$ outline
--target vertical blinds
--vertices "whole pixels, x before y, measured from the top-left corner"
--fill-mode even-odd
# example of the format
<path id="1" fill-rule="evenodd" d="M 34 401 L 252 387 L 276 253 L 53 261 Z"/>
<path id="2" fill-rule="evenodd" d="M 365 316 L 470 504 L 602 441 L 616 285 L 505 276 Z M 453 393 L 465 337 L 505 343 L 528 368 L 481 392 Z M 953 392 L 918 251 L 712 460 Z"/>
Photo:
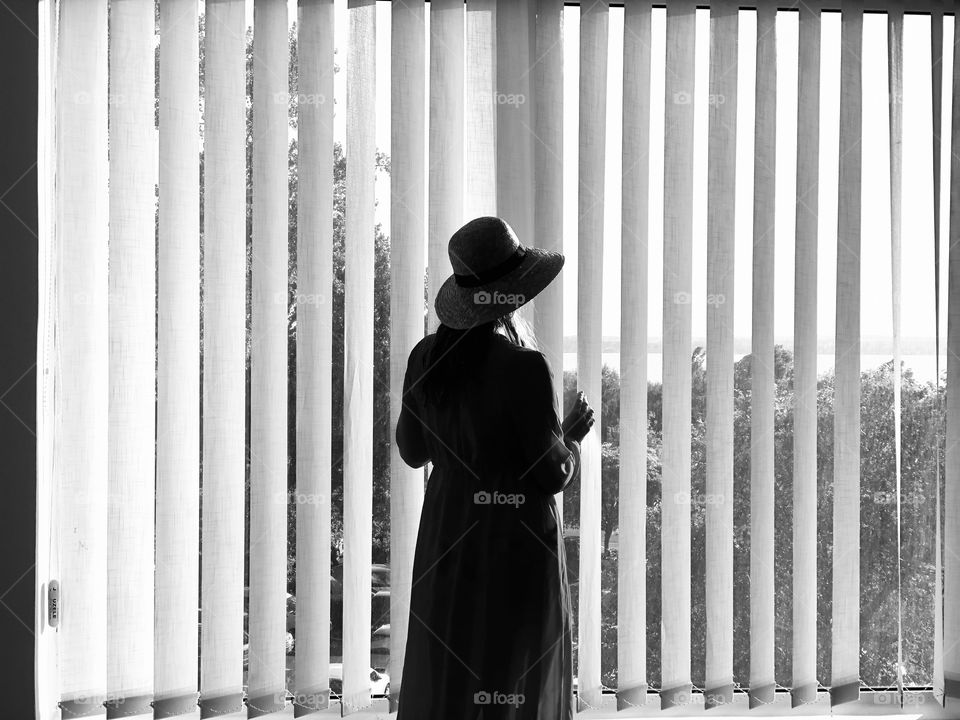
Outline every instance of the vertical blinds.
<path id="1" fill-rule="evenodd" d="M 38 569 L 37 663 L 47 671 L 37 686 L 38 717 L 132 714 L 217 716 L 247 708 L 248 716 L 276 713 L 292 699 L 298 718 L 340 703 L 343 714 L 378 710 L 370 685 L 374 410 L 375 168 L 377 128 L 390 123 L 390 424 L 396 424 L 407 355 L 435 322 L 432 297 L 449 271 L 446 240 L 470 216 L 499 213 L 532 245 L 564 250 L 564 174 L 575 181 L 577 250 L 566 262 L 576 269 L 577 384 L 600 409 L 605 267 L 617 229 L 608 219 L 608 56 L 623 52 L 620 224 L 620 447 L 616 608 L 604 603 L 602 436 L 599 424 L 584 442 L 578 516 L 578 710 L 598 709 L 639 707 L 657 692 L 662 710 L 693 703 L 709 708 L 741 701 L 734 675 L 734 298 L 743 262 L 735 264 L 738 123 L 754 123 L 751 260 L 749 655 L 748 706 L 760 715 L 777 704 L 775 502 L 777 403 L 774 345 L 775 259 L 793 254 L 792 626 L 789 689 L 793 706 L 816 701 L 825 686 L 834 705 L 860 696 L 860 328 L 863 3 L 843 2 L 841 35 L 833 477 L 830 622 L 829 677 L 818 677 L 818 309 L 821 53 L 821 9 L 814 1 L 798 6 L 795 238 L 776 249 L 778 16 L 770 3 L 757 10 L 755 108 L 750 118 L 738 98 L 742 10 L 728 0 L 710 3 L 709 38 L 698 40 L 695 2 L 667 3 L 663 78 L 656 77 L 655 9 L 649 1 L 624 5 L 622 47 L 614 43 L 607 0 L 583 4 L 576 33 L 561 0 L 393 2 L 384 28 L 374 0 L 348 0 L 342 34 L 335 28 L 335 0 L 300 0 L 297 15 L 296 391 L 293 412 L 287 407 L 289 305 L 288 6 L 281 0 L 253 3 L 251 253 L 247 268 L 245 1 L 206 0 L 203 94 L 199 93 L 198 4 L 193 0 L 162 2 L 159 14 L 159 100 L 154 125 L 154 4 L 145 0 L 51 2 L 41 4 L 41 283 Z M 960 517 L 957 494 L 960 400 L 947 394 L 943 498 L 938 485 L 933 682 L 941 699 L 960 697 Z M 424 475 L 403 465 L 394 447 L 390 455 L 390 712 L 398 707 Z M 898 508 L 900 503 L 902 176 L 903 3 L 888 14 L 893 388 Z M 694 312 L 706 316 L 706 563 L 702 577 L 691 577 L 691 358 Z M 343 416 L 333 417 L 334 58 L 345 78 L 344 355 Z M 343 687 L 331 693 L 331 577 L 333 432 L 343 423 Z M 959 160 L 951 154 L 947 378 L 960 374 Z M 562 392 L 564 284 L 560 278 L 526 309 Z M 661 473 L 649 474 L 648 342 L 650 313 L 662 312 L 663 361 Z M 939 216 L 943 8 L 931 13 L 934 211 Z M 296 640 L 294 680 L 286 672 L 287 527 L 290 501 L 296 502 Z M 696 278 L 696 157 L 706 155 L 706 274 Z M 661 572 L 648 587 L 648 484 L 659 483 Z M 706 628 L 704 667 L 692 666 L 692 583 L 704 583 Z M 954 45 L 951 144 L 960 143 L 960 55 Z M 377 32 L 390 36 L 388 88 L 377 86 Z M 296 434 L 296 495 L 287 492 L 287 435 L 292 416 Z M 663 80 L 662 178 L 650 160 Z M 579 52 L 579 74 L 565 91 L 564 46 Z M 576 157 L 564 156 L 564 120 L 576 116 Z M 616 612 L 616 654 L 607 654 L 602 619 Z M 902 628 L 899 606 L 895 682 L 903 703 Z M 662 235 L 650 203 L 651 188 L 663 184 Z M 57 625 L 44 609 L 52 580 L 60 596 Z M 250 440 L 247 448 L 245 361 L 250 344 Z M 250 535 L 245 538 L 245 468 L 249 451 Z M 662 251 L 662 292 L 651 294 L 656 253 Z M 708 51 L 706 88 L 696 86 L 701 49 Z M 660 592 L 662 613 L 648 618 L 647 599 Z M 378 115 L 380 95 L 390 92 L 390 117 Z M 603 684 L 615 667 L 616 688 Z M 251 322 L 246 322 L 248 270 Z"/>

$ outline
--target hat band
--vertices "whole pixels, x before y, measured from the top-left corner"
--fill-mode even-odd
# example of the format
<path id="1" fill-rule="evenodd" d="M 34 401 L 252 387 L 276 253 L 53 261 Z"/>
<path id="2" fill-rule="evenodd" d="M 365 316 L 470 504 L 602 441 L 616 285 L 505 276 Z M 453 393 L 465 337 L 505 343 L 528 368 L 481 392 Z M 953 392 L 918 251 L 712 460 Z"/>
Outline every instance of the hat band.
<path id="1" fill-rule="evenodd" d="M 511 256 L 502 262 L 492 267 L 478 273 L 464 274 L 454 274 L 456 284 L 461 287 L 476 287 L 499 279 L 520 265 L 526 254 L 524 246 L 520 245 Z"/>

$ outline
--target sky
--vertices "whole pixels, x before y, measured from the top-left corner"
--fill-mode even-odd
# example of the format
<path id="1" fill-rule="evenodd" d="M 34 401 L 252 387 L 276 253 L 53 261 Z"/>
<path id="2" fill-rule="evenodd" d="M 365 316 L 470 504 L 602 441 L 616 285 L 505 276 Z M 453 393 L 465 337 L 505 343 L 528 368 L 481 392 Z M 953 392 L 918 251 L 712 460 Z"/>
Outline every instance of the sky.
<path id="1" fill-rule="evenodd" d="M 904 25 L 903 168 L 903 336 L 929 339 L 929 352 L 933 354 L 933 208 L 930 45 L 930 18 L 907 14 Z M 864 18 L 863 64 L 863 137 L 861 335 L 888 337 L 892 331 L 889 196 L 888 105 L 885 14 L 867 13 Z M 776 204 L 776 277 L 775 332 L 779 341 L 792 345 L 797 96 L 798 13 L 782 10 L 777 17 L 778 66 Z M 832 340 L 835 328 L 840 19 L 838 12 L 822 13 L 821 80 L 818 333 L 822 339 Z M 738 138 L 736 180 L 736 252 L 735 335 L 748 339 L 751 325 L 751 270 L 756 16 L 751 10 L 739 12 Z M 609 30 L 606 180 L 602 335 L 620 336 L 620 189 L 623 8 L 611 8 Z M 653 9 L 649 225 L 649 337 L 659 338 L 662 322 L 662 207 L 663 149 L 665 9 Z M 697 10 L 696 38 L 693 333 L 695 338 L 706 335 L 706 254 L 707 104 L 709 57 L 709 10 Z M 563 20 L 567 41 L 564 47 L 564 250 L 569 260 L 577 257 L 578 7 L 567 6 Z M 944 48 L 948 49 L 948 61 L 943 63 L 942 230 L 941 289 L 946 295 L 946 252 L 948 233 L 952 64 L 953 18 L 944 17 Z M 377 3 L 377 149 L 390 153 L 389 2 Z M 576 261 L 565 265 L 564 333 L 576 335 Z M 335 79 L 335 138 L 344 141 L 345 73 L 340 72 Z M 347 41 L 345 1 L 337 0 L 335 19 L 338 56 L 344 58 Z M 378 218 L 389 231 L 389 177 L 377 178 Z M 941 334 L 946 335 L 945 312 L 941 312 Z M 291 23 L 295 18 L 295 4 L 291 2 Z"/>

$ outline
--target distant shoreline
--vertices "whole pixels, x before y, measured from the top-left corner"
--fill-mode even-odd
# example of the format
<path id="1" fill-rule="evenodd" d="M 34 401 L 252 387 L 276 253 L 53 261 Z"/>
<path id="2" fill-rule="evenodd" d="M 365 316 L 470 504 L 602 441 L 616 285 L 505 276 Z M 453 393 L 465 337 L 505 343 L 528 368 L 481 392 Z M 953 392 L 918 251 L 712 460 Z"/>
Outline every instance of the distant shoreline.
<path id="1" fill-rule="evenodd" d="M 901 341 L 901 352 L 905 355 L 934 355 L 935 339 L 931 337 L 903 337 Z M 892 355 L 892 341 L 890 337 L 866 336 L 861 339 L 861 355 Z M 620 337 L 603 337 L 601 348 L 602 353 L 620 353 Z M 751 350 L 751 338 L 734 338 L 734 354 L 749 354 Z M 817 349 L 817 355 L 834 353 L 834 338 L 820 338 Z M 563 353 L 577 353 L 577 336 L 564 336 Z M 662 349 L 662 339 L 658 337 L 648 339 L 647 349 L 649 353 L 660 353 Z M 793 347 L 793 337 L 776 339 L 775 344 Z M 692 339 L 691 347 L 705 347 L 707 339 L 701 337 Z M 946 338 L 941 336 L 941 354 L 945 354 Z"/>

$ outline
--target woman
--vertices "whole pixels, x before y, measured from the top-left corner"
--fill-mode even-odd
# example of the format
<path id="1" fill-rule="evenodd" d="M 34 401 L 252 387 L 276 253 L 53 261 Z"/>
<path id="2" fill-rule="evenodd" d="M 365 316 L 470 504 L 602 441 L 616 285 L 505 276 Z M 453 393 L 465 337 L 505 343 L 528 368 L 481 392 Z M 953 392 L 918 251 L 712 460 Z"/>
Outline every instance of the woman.
<path id="1" fill-rule="evenodd" d="M 522 246 L 506 221 L 484 216 L 468 223 L 451 237 L 448 250 L 454 274 L 439 289 L 434 306 L 441 326 L 413 349 L 408 360 L 396 437 L 402 459 L 412 467 L 434 464 L 425 492 L 414 563 L 408 634 L 397 720 L 571 720 L 572 711 L 571 618 L 561 519 L 554 497 L 579 475 L 580 443 L 594 422 L 592 410 L 581 393 L 570 415 L 560 424 L 551 370 L 543 354 L 533 348 L 525 325 L 512 313 L 542 290 L 562 270 L 562 254 Z"/>

